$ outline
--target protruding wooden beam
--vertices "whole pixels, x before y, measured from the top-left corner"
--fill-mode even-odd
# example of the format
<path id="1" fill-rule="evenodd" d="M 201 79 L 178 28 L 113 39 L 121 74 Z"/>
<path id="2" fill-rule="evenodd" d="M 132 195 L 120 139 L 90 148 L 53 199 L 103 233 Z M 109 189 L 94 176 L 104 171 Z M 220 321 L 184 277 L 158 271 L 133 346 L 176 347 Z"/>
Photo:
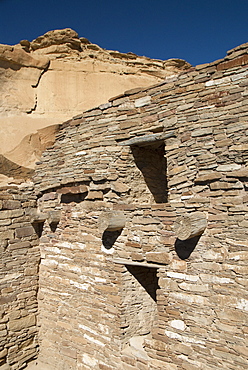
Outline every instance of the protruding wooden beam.
<path id="1" fill-rule="evenodd" d="M 60 220 L 61 216 L 61 211 L 57 210 L 52 210 L 54 211 L 49 211 L 47 220 L 49 224 L 58 224 Z"/>
<path id="2" fill-rule="evenodd" d="M 32 223 L 36 222 L 38 223 L 45 222 L 46 218 L 47 219 L 48 215 L 49 214 L 40 212 L 36 209 L 31 209 L 29 213 L 30 218 L 30 222 Z"/>
<path id="3" fill-rule="evenodd" d="M 120 230 L 124 228 L 126 222 L 126 218 L 124 214 L 120 211 L 108 210 L 110 211 L 105 211 L 99 216 L 98 225 L 99 229 L 101 232 L 108 231 L 115 231 Z"/>
<path id="4" fill-rule="evenodd" d="M 47 220 L 49 224 L 55 223 L 59 223 L 61 215 L 61 211 L 57 210 L 50 211 L 45 213 L 40 212 L 36 209 L 32 209 L 29 213 L 31 223 L 41 223 L 46 221 Z"/>
<path id="5" fill-rule="evenodd" d="M 194 212 L 194 213 L 181 216 L 178 217 L 175 222 L 174 226 L 174 230 L 176 235 L 178 239 L 183 240 L 185 240 L 193 238 L 193 237 L 201 235 L 203 233 L 207 226 L 207 222 L 205 214 L 201 212 Z"/>

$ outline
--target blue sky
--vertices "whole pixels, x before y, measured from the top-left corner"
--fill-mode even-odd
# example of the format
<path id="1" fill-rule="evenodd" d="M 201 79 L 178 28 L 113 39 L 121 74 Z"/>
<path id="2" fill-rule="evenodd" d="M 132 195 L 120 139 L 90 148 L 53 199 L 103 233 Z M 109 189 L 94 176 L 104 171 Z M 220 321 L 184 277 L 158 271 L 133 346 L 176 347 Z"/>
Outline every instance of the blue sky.
<path id="1" fill-rule="evenodd" d="M 0 43 L 13 45 L 24 39 L 32 40 L 37 37 L 52 29 L 71 28 L 78 32 L 80 36 L 85 37 L 104 48 L 124 52 L 131 52 L 157 59 L 181 58 L 186 60 L 193 65 L 210 62 L 225 56 L 226 51 L 240 44 L 248 42 L 248 0 L 131 0 L 31 0 L 0 0 Z"/>

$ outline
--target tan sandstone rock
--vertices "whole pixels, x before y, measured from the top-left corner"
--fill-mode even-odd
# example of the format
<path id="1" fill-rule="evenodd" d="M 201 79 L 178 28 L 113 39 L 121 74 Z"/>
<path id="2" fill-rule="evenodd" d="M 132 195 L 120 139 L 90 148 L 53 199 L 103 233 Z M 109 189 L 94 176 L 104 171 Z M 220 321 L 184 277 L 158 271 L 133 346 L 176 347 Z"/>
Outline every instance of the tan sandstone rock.
<path id="1" fill-rule="evenodd" d="M 158 83 L 168 76 L 176 74 L 190 66 L 187 62 L 176 59 L 166 61 L 156 60 L 138 56 L 132 53 L 121 53 L 117 51 L 108 51 L 92 43 L 83 37 L 79 38 L 76 32 L 68 28 L 63 30 L 50 31 L 31 42 L 23 40 L 16 46 L 0 45 L 0 153 L 12 161 L 24 166 L 33 167 L 38 155 L 39 149 L 32 152 L 33 143 L 38 140 L 35 132 L 47 126 L 60 123 L 88 109 L 107 102 L 109 98 L 137 87 L 144 87 Z"/>

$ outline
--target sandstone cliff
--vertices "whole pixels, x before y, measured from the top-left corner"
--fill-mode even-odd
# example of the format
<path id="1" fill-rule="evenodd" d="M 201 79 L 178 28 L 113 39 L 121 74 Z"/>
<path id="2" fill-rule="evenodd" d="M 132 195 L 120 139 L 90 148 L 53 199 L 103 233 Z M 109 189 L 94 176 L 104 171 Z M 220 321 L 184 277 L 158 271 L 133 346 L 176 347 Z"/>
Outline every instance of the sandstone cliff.
<path id="1" fill-rule="evenodd" d="M 171 59 L 166 61 L 150 59 L 146 57 L 141 57 L 131 53 L 124 54 L 117 51 L 106 50 L 92 43 L 85 38 L 79 38 L 77 32 L 69 29 L 51 31 L 30 42 L 24 39 L 16 46 L 0 45 L 0 153 L 10 160 L 20 165 L 32 168 L 40 153 L 45 148 L 45 142 L 41 143 L 36 133 L 41 128 L 62 122 L 88 109 L 104 103 L 111 97 L 136 87 L 144 87 L 160 82 L 170 75 L 177 74 L 182 70 L 191 67 L 188 63 L 179 59 Z M 48 143 L 52 140 L 48 139 Z"/>

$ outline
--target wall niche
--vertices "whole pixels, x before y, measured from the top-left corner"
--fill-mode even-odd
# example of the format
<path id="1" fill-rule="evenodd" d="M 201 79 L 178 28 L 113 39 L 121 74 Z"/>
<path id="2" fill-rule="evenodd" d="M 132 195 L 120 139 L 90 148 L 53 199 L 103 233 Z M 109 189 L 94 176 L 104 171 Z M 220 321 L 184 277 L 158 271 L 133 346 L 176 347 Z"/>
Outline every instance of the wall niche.
<path id="1" fill-rule="evenodd" d="M 165 147 L 164 143 L 158 142 L 160 143 L 153 143 L 149 145 L 141 146 L 143 145 L 136 145 L 131 147 L 132 154 L 136 165 L 141 172 L 144 180 L 149 190 L 152 195 L 152 202 L 159 203 L 166 203 L 168 199 L 167 171 L 166 170 L 167 167 L 165 155 Z"/>

